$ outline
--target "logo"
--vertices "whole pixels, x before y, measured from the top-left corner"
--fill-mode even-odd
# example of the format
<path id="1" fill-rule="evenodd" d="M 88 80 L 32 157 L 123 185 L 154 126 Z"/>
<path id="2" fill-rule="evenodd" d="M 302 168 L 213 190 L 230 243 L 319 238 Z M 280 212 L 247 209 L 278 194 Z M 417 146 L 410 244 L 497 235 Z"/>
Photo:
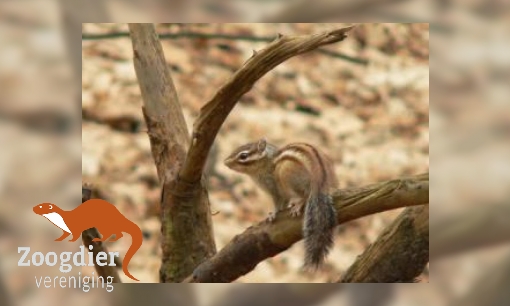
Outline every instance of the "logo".
<path id="1" fill-rule="evenodd" d="M 54 204 L 50 203 L 42 203 L 32 207 L 35 214 L 43 216 L 56 226 L 62 230 L 62 235 L 54 240 L 57 241 L 63 241 L 70 236 L 68 241 L 72 242 L 77 240 L 81 237 L 82 232 L 90 228 L 95 227 L 102 236 L 102 238 L 94 238 L 93 241 L 113 242 L 123 237 L 123 232 L 129 234 L 132 239 L 131 245 L 126 253 L 122 267 L 124 274 L 133 280 L 140 281 L 128 272 L 128 265 L 130 260 L 142 245 L 143 237 L 141 229 L 134 223 L 121 214 L 119 210 L 112 204 L 104 200 L 98 199 L 91 199 L 84 202 L 79 206 L 72 210 L 66 211 Z M 110 260 L 105 252 L 98 252 L 94 261 L 92 252 L 89 252 L 89 266 L 95 263 L 100 266 L 108 265 L 113 266 L 115 265 L 113 256 L 118 256 L 118 252 L 109 252 Z M 35 252 L 32 256 L 32 263 L 37 266 L 45 263 L 50 266 L 56 265 L 57 260 L 57 256 L 55 252 L 50 252 L 45 256 L 40 252 Z M 71 256 L 71 252 L 63 252 L 60 257 L 60 271 L 66 273 L 71 270 L 70 264 L 67 264 Z M 73 263 L 77 266 L 85 266 L 84 259 L 84 247 L 80 245 L 80 252 L 75 253 L 73 257 Z M 19 266 L 30 266 L 30 260 L 26 260 L 30 247 L 19 247 L 17 252 L 26 251 L 18 263 Z M 79 256 L 82 260 L 77 260 Z"/>

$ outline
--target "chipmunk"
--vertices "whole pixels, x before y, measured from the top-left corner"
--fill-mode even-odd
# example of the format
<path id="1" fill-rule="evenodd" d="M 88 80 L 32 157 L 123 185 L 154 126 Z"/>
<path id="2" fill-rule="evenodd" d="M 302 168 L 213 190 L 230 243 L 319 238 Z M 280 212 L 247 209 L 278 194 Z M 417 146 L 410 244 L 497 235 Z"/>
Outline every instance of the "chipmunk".
<path id="1" fill-rule="evenodd" d="M 303 233 L 305 248 L 305 256 L 304 267 L 318 268 L 323 262 L 333 244 L 333 230 L 336 224 L 336 213 L 330 193 L 337 185 L 337 181 L 332 162 L 326 155 L 310 144 L 302 143 L 295 143 L 289 144 L 280 149 L 269 143 L 264 138 L 258 141 L 246 144 L 237 148 L 223 161 L 227 167 L 237 172 L 246 174 L 252 178 L 254 182 L 271 196 L 275 205 L 275 211 L 269 214 L 268 221 L 272 222 L 279 211 L 289 208 L 292 216 L 299 217 L 304 209 Z"/>

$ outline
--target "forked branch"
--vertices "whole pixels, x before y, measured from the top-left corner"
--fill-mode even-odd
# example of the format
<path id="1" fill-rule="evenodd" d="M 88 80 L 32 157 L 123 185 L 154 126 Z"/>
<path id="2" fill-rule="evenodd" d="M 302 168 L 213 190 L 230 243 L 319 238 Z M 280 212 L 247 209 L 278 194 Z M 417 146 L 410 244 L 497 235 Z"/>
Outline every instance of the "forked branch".
<path id="1" fill-rule="evenodd" d="M 135 69 L 143 100 L 143 113 L 147 124 L 152 154 L 157 168 L 160 181 L 163 185 L 161 200 L 161 224 L 162 236 L 161 243 L 163 256 L 160 271 L 160 282 L 178 282 L 188 275 L 198 264 L 216 253 L 216 248 L 213 234 L 208 197 L 205 188 L 199 181 L 190 185 L 178 176 L 186 157 L 186 150 L 190 143 L 190 139 L 181 106 L 155 28 L 154 24 L 129 24 L 129 28 L 132 39 Z"/>
<path id="2" fill-rule="evenodd" d="M 258 80 L 268 72 L 291 57 L 314 50 L 322 46 L 341 41 L 347 37 L 346 33 L 354 27 L 346 27 L 319 34 L 303 36 L 279 36 L 265 48 L 255 53 L 217 92 L 202 108 L 198 118 L 194 124 L 193 138 L 185 162 L 180 173 L 180 177 L 187 182 L 192 183 L 199 181 L 210 149 L 221 126 L 230 112 L 242 96 L 249 91 Z"/>

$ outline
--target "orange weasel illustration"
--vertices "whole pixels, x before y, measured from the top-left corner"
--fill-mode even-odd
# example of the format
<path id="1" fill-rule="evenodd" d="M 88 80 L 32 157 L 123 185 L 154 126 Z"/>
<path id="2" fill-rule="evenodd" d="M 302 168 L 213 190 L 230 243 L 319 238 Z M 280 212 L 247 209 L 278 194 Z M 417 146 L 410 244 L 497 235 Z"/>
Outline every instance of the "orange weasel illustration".
<path id="1" fill-rule="evenodd" d="M 119 239 L 123 236 L 122 232 L 130 234 L 132 238 L 132 242 L 125 256 L 123 264 L 123 272 L 131 279 L 138 281 L 135 277 L 130 274 L 127 268 L 130 260 L 142 244 L 143 238 L 142 231 L 136 224 L 124 217 L 114 205 L 104 200 L 98 199 L 90 199 L 74 209 L 69 211 L 66 211 L 51 203 L 42 203 L 34 206 L 33 211 L 37 214 L 45 217 L 55 225 L 63 230 L 63 234 L 54 241 L 62 241 L 71 234 L 73 235 L 71 241 L 75 241 L 81 237 L 82 232 L 95 226 L 103 238 L 94 238 L 93 241 L 115 241 Z M 116 237 L 108 240 L 114 233 Z"/>

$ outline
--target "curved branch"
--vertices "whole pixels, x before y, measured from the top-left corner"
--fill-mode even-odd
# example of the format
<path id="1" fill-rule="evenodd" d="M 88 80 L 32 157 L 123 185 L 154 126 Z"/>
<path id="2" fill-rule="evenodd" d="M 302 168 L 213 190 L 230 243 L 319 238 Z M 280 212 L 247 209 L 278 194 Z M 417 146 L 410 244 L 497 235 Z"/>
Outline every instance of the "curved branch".
<path id="1" fill-rule="evenodd" d="M 194 183 L 200 180 L 206 159 L 212 144 L 221 126 L 228 115 L 240 98 L 251 89 L 255 82 L 271 70 L 286 60 L 296 55 L 311 51 L 325 45 L 341 41 L 347 37 L 346 33 L 354 27 L 347 27 L 320 34 L 294 37 L 280 36 L 264 49 L 257 52 L 219 89 L 213 98 L 202 107 L 198 118 L 194 124 L 193 137 L 186 160 L 179 174 L 180 178 L 190 183 Z"/>
<path id="2" fill-rule="evenodd" d="M 279 214 L 273 223 L 263 222 L 249 228 L 243 233 L 237 236 L 212 258 L 204 262 L 196 268 L 192 275 L 187 278 L 184 282 L 230 282 L 254 269 L 259 262 L 283 252 L 302 238 L 302 218 L 292 218 L 287 211 Z M 429 204 L 429 175 L 427 173 L 412 177 L 393 180 L 361 187 L 339 190 L 333 194 L 337 211 L 337 219 L 339 224 L 373 214 L 397 208 Z"/>
<path id="3" fill-rule="evenodd" d="M 417 207 L 410 207 L 403 211 L 396 220 L 385 229 L 373 244 L 364 251 L 362 255 L 357 258 L 353 265 L 348 269 L 339 282 L 346 283 L 380 283 L 413 282 L 422 272 L 429 260 L 429 205 L 425 205 Z"/>

